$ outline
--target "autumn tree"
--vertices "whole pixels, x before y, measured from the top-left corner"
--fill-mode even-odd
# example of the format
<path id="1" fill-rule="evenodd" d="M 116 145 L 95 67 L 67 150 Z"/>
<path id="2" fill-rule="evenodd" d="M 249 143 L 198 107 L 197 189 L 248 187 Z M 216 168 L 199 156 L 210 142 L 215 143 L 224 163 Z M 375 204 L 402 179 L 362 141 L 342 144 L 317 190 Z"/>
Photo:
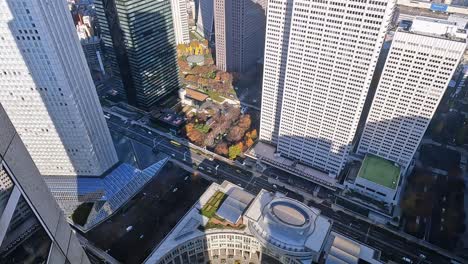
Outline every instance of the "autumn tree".
<path id="1" fill-rule="evenodd" d="M 194 40 L 190 42 L 190 46 L 195 49 L 196 48 L 198 48 L 200 44 L 197 40 Z"/>
<path id="2" fill-rule="evenodd" d="M 258 130 L 254 129 L 250 132 L 250 138 L 253 140 L 257 139 L 258 136 L 257 131 Z"/>
<path id="3" fill-rule="evenodd" d="M 188 82 L 195 84 L 198 84 L 199 78 L 198 76 L 194 75 L 187 75 L 186 77 L 185 75 L 185 80 Z"/>
<path id="4" fill-rule="evenodd" d="M 245 131 L 244 129 L 238 126 L 235 126 L 231 128 L 226 138 L 228 141 L 232 142 L 236 142 L 242 139 Z"/>
<path id="5" fill-rule="evenodd" d="M 253 138 L 247 137 L 245 141 L 245 145 L 248 149 L 249 148 L 254 144 L 254 141 L 251 139 Z"/>
<path id="6" fill-rule="evenodd" d="M 198 130 L 194 128 L 194 124 L 190 123 L 191 124 L 187 124 L 185 128 L 188 139 L 195 144 L 199 146 L 204 146 L 205 135 L 201 132 Z"/>
<path id="7" fill-rule="evenodd" d="M 242 153 L 243 146 L 242 142 L 240 142 L 236 144 L 229 147 L 228 154 L 230 159 L 234 159 Z"/>
<path id="8" fill-rule="evenodd" d="M 216 148 L 214 150 L 215 153 L 219 155 L 227 156 L 229 152 L 228 146 L 227 143 L 223 142 L 222 142 L 218 144 L 217 144 Z"/>
<path id="9" fill-rule="evenodd" d="M 238 126 L 241 128 L 246 130 L 250 128 L 251 124 L 251 118 L 249 114 L 245 114 L 247 115 L 244 115 L 239 119 Z"/>
<path id="10" fill-rule="evenodd" d="M 208 65 L 213 65 L 214 63 L 214 62 L 213 58 L 210 57 L 205 59 L 205 64 Z"/>

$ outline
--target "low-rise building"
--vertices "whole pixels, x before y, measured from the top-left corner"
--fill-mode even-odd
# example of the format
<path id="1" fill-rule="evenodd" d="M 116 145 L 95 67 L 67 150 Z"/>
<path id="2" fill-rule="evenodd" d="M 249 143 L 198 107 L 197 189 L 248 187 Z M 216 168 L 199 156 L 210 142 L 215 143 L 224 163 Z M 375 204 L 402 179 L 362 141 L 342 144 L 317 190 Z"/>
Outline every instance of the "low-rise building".
<path id="1" fill-rule="evenodd" d="M 399 180 L 401 174 L 401 170 L 399 165 L 393 162 L 380 157 L 368 154 L 365 157 L 353 182 L 349 181 L 344 182 L 347 187 L 357 192 L 376 200 L 389 204 L 396 204 L 396 195 L 398 191 Z"/>
<path id="2" fill-rule="evenodd" d="M 307 263 L 318 262 L 321 254 L 325 247 L 331 228 L 332 221 L 321 215 L 320 210 L 313 208 L 280 194 L 261 190 L 256 197 L 230 182 L 224 181 L 221 185 L 213 183 L 175 227 L 155 249 L 144 262 L 153 264 L 186 263 L 196 262 L 201 263 L 208 261 L 212 263 L 261 263 L 262 259 L 273 259 L 281 263 Z"/>
<path id="3" fill-rule="evenodd" d="M 199 106 L 206 101 L 209 97 L 207 94 L 191 89 L 186 88 L 188 89 L 180 89 L 179 92 L 179 98 L 181 99 L 181 103 L 184 105 L 195 106 Z"/>

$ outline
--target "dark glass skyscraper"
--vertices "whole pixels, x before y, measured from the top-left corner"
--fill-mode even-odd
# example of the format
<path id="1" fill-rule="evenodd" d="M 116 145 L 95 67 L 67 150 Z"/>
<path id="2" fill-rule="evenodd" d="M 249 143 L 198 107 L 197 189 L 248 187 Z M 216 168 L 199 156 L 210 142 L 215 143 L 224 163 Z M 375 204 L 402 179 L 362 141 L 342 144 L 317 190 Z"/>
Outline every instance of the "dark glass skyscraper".
<path id="1" fill-rule="evenodd" d="M 147 109 L 154 105 L 162 97 L 179 88 L 179 80 L 176 59 L 176 53 L 175 40 L 170 2 L 166 1 L 144 0 L 96 0 L 95 5 L 105 49 L 105 55 L 112 65 L 115 89 L 128 100 L 129 104 Z"/>

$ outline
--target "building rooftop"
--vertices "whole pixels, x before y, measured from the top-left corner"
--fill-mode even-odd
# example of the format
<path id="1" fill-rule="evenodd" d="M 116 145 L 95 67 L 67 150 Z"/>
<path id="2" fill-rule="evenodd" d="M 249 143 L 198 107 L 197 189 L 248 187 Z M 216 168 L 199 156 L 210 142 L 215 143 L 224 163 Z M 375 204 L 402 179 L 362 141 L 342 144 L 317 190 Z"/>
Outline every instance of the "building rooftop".
<path id="1" fill-rule="evenodd" d="M 250 203 L 255 197 L 255 196 L 240 189 L 235 188 L 228 191 L 227 197 L 221 205 L 217 211 L 216 214 L 220 217 L 234 224 L 238 222 L 245 210 Z"/>
<path id="2" fill-rule="evenodd" d="M 262 189 L 256 197 L 246 192 L 241 188 L 225 180 L 221 185 L 213 183 L 174 228 L 155 249 L 144 263 L 157 263 L 178 246 L 201 236 L 223 233 L 243 234 L 254 237 L 264 246 L 300 259 L 309 259 L 309 264 L 311 257 L 320 253 L 324 247 L 331 228 L 331 221 L 327 218 L 320 215 L 320 210 L 308 206 L 296 200 L 286 197 L 282 194 L 269 192 Z M 218 217 L 232 218 L 232 222 L 237 222 L 240 216 L 246 228 L 239 229 L 231 228 L 206 228 L 210 221 L 207 216 L 201 213 L 202 209 L 213 200 L 213 196 L 217 196 L 220 192 L 227 195 L 217 212 Z M 238 211 L 242 212 L 238 218 Z M 223 210 L 228 213 L 223 214 Z"/>
<path id="3" fill-rule="evenodd" d="M 358 177 L 360 177 L 391 189 L 396 189 L 398 182 L 400 174 L 400 168 L 392 162 L 388 160 L 372 155 L 366 155 L 363 161 L 358 173 Z"/>
<path id="4" fill-rule="evenodd" d="M 298 201 L 284 196 L 278 193 L 271 193 L 262 189 L 247 211 L 244 216 L 249 219 L 249 229 L 265 247 L 269 247 L 288 255 L 300 255 L 305 256 L 320 252 L 330 231 L 331 223 L 329 219 L 320 215 L 320 210 L 309 207 Z"/>
<path id="5" fill-rule="evenodd" d="M 366 246 L 357 242 L 342 236 L 336 233 L 332 232 L 330 235 L 325 248 L 326 255 L 324 264 L 352 264 L 365 263 L 378 264 L 383 263 L 378 260 L 380 256 L 380 252 Z"/>
<path id="6" fill-rule="evenodd" d="M 190 98 L 198 101 L 203 102 L 209 97 L 207 94 L 191 89 L 185 89 L 186 93 L 186 96 Z"/>
<path id="7" fill-rule="evenodd" d="M 450 40 L 462 42 L 466 42 L 467 36 L 467 32 L 463 29 L 459 29 L 456 22 L 448 21 L 444 19 L 439 19 L 428 17 L 416 17 L 412 22 L 410 27 L 406 27 L 408 26 L 398 28 L 398 32 L 403 32 L 420 35 Z"/>
<path id="8" fill-rule="evenodd" d="M 168 161 L 168 158 L 164 158 L 145 169 L 141 170 L 127 163 L 122 163 L 103 178 L 91 177 L 84 177 L 48 176 L 44 178 L 50 190 L 55 197 L 79 197 L 79 203 L 86 202 L 95 202 L 94 206 L 85 225 L 81 227 L 83 231 L 87 231 L 105 220 L 120 208 L 142 188 L 147 183 L 157 175 Z M 77 201 L 62 201 L 62 198 L 57 201 L 62 204 L 64 208 L 69 208 L 74 210 Z M 74 212 L 70 211 L 65 213 L 70 215 Z"/>

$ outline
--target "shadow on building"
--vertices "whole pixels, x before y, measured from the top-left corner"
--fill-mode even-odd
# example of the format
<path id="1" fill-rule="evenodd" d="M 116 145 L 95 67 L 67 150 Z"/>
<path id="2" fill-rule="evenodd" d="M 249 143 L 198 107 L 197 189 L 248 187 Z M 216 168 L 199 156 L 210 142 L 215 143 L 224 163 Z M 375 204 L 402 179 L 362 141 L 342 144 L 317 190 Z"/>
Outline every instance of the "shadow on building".
<path id="1" fill-rule="evenodd" d="M 106 60 L 111 61 L 114 82 L 117 90 L 122 98 L 126 99 L 129 104 L 143 109 L 149 110 L 159 102 L 178 90 L 180 85 L 176 57 L 175 39 L 173 29 L 170 3 L 166 1 L 157 3 L 159 10 L 142 12 L 136 11 L 129 14 L 119 14 L 114 0 L 102 0 L 102 7 L 106 17 L 101 19 L 101 24 L 105 18 L 107 23 L 101 26 L 104 42 Z M 124 28 L 122 23 L 129 23 Z"/>

